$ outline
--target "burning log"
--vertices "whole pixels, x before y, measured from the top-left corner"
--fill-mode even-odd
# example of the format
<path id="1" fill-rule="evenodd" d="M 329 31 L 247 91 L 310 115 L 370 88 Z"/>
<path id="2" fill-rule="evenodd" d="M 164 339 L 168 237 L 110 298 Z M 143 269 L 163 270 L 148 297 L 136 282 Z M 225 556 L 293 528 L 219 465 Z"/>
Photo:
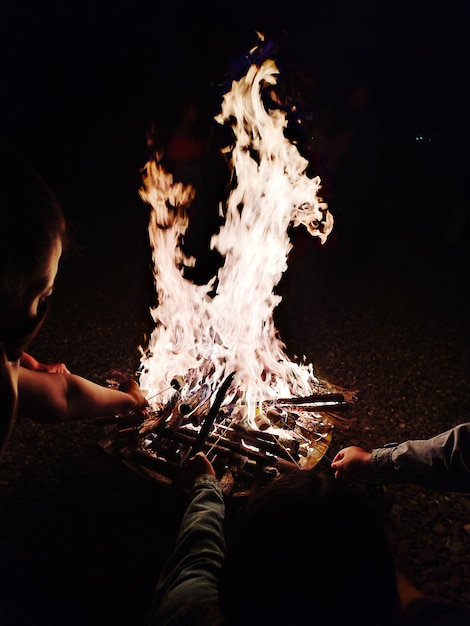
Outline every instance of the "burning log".
<path id="1" fill-rule="evenodd" d="M 140 426 L 143 422 L 145 418 L 141 415 L 132 412 L 125 415 L 104 416 L 96 418 L 96 424 L 103 426 L 116 426 L 120 428 L 134 426 Z"/>
<path id="2" fill-rule="evenodd" d="M 277 405 L 292 404 L 296 405 L 313 404 L 338 403 L 345 403 L 345 398 L 344 394 L 340 393 L 329 393 L 323 394 L 317 393 L 319 394 L 312 394 L 308 396 L 285 398 L 280 398 L 275 401 Z"/>
<path id="3" fill-rule="evenodd" d="M 344 411 L 349 409 L 349 404 L 346 402 L 327 402 L 325 403 L 320 403 L 301 405 L 302 411 L 315 412 L 321 412 L 327 410 Z M 298 406 L 301 404 L 299 403 L 294 406 Z M 286 404 L 285 406 L 291 406 Z"/>
<path id="4" fill-rule="evenodd" d="M 133 451 L 127 460 L 138 468 L 143 467 L 169 479 L 173 481 L 179 480 L 181 476 L 181 468 L 179 464 L 172 462 L 165 458 L 159 458 L 150 455 L 141 450 L 138 449 Z"/>
<path id="5" fill-rule="evenodd" d="M 346 400 L 344 394 L 340 393 L 333 393 L 319 394 L 321 393 L 302 397 L 282 398 L 275 401 L 276 406 L 292 406 L 301 407 L 303 411 L 313 411 L 311 412 L 328 410 L 341 411 L 349 409 L 349 404 Z"/>
<path id="6" fill-rule="evenodd" d="M 298 469 L 298 465 L 293 461 L 288 453 L 276 441 L 251 440 L 252 447 L 240 445 L 242 436 L 237 440 L 219 436 L 210 436 L 205 443 L 206 451 L 215 454 L 225 449 L 239 456 L 248 458 L 264 466 L 277 466 L 286 469 Z M 179 466 L 181 470 L 185 460 L 191 457 L 193 448 L 196 443 L 197 435 L 193 433 L 185 433 L 177 432 L 165 441 L 175 444 L 182 444 L 188 446 L 188 451 L 183 453 L 176 463 L 174 459 L 171 463 L 173 467 L 169 472 L 175 473 L 175 467 Z M 158 452 L 150 455 L 148 451 L 140 450 L 137 458 L 142 458 L 141 454 L 145 455 L 146 465 L 152 469 L 164 470 L 164 457 L 160 455 L 162 451 L 164 435 L 159 438 Z M 169 450 L 164 450 L 166 455 Z M 134 452 L 131 457 L 135 458 Z M 183 464 L 180 458 L 184 459 Z M 200 448 L 204 450 L 204 445 Z M 155 458 L 155 463 L 151 460 Z"/>
<path id="7" fill-rule="evenodd" d="M 217 392 L 213 403 L 209 412 L 206 417 L 196 441 L 190 451 L 190 454 L 193 456 L 202 449 L 206 439 L 214 422 L 217 417 L 219 410 L 228 390 L 234 379 L 235 373 L 230 373 L 225 379 Z"/>

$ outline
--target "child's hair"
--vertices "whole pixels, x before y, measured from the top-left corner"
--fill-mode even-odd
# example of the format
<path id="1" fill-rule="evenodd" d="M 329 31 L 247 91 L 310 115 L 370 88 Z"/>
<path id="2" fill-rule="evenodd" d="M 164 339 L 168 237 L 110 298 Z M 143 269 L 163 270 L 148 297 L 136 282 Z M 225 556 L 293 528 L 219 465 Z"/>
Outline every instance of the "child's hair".
<path id="1" fill-rule="evenodd" d="M 226 557 L 220 577 L 220 608 L 227 624 L 234 625 L 264 624 L 289 626 L 311 624 L 321 620 L 329 624 L 391 625 L 396 623 L 398 612 L 398 600 L 393 560 L 379 522 L 358 496 L 328 474 L 319 473 L 315 470 L 304 470 L 285 475 L 266 488 L 247 507 L 229 530 Z"/>
<path id="2" fill-rule="evenodd" d="M 0 297 L 4 297 L 16 291 L 21 290 L 24 283 L 43 267 L 54 244 L 58 239 L 64 246 L 66 235 L 66 224 L 61 208 L 53 192 L 25 158 L 13 147 L 0 140 Z"/>

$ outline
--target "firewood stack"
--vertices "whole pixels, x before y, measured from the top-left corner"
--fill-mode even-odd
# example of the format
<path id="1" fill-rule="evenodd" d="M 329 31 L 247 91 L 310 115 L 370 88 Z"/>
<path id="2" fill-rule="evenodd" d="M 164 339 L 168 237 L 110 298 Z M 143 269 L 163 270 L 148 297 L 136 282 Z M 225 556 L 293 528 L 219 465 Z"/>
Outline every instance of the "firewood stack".
<path id="1" fill-rule="evenodd" d="M 235 393 L 231 401 L 229 392 L 233 377 L 231 373 L 212 396 L 202 387 L 188 399 L 176 393 L 171 401 L 150 411 L 147 419 L 134 414 L 99 419 L 106 432 L 99 444 L 107 453 L 118 456 L 134 470 L 153 480 L 183 485 L 184 465 L 196 452 L 203 451 L 211 461 L 226 497 L 248 495 L 274 478 L 290 470 L 312 469 L 324 457 L 330 444 L 338 412 L 345 411 L 356 399 L 354 393 L 330 391 L 326 389 L 307 397 L 281 398 L 260 403 L 252 425 L 246 420 L 246 410 Z"/>

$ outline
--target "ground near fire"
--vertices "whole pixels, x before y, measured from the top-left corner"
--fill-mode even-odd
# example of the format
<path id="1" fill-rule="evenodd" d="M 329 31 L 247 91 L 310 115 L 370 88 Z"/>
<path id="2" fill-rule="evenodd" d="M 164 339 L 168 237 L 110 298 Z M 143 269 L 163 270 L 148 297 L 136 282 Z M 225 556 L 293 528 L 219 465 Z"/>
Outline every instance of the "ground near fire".
<path id="1" fill-rule="evenodd" d="M 343 429 L 336 428 L 328 454 L 329 459 L 343 444 L 360 443 L 368 446 L 413 437 L 428 437 L 469 418 L 469 313 L 465 287 L 468 265 L 448 247 L 424 246 L 413 241 L 413 253 L 392 241 L 386 255 L 383 245 L 361 265 L 340 262 L 332 250 L 307 247 L 295 255 L 284 285 L 285 295 L 278 323 L 292 353 L 305 352 L 325 379 L 348 388 L 358 389 L 360 400 L 347 414 Z M 39 426 L 26 422 L 18 424 L 1 472 L 2 526 L 2 599 L 10 625 L 55 624 L 144 624 L 153 585 L 173 542 L 185 500 L 184 494 L 147 482 L 97 447 L 103 428 L 89 422 L 66 426 Z M 136 348 L 147 306 L 146 263 L 141 220 L 110 223 L 89 219 L 78 226 L 81 251 L 63 262 L 51 314 L 32 350 L 36 356 L 47 361 L 63 358 L 72 371 L 103 382 L 117 371 L 133 375 L 136 362 Z M 425 590 L 470 605 L 468 555 L 470 512 L 469 496 L 371 482 L 360 487 L 377 510 L 389 532 L 400 563 L 412 580 Z"/>
<path id="2" fill-rule="evenodd" d="M 388 93 L 384 77 L 368 84 L 383 91 L 371 106 L 348 109 L 342 98 L 362 92 L 364 74 L 352 81 L 339 59 L 348 55 L 343 35 L 321 32 L 315 52 L 342 50 L 317 82 L 310 83 L 308 69 L 291 76 L 290 86 L 304 96 L 302 113 L 312 130 L 321 129 L 317 142 L 303 146 L 321 176 L 336 226 L 323 247 L 300 228 L 291 234 L 294 246 L 278 290 L 283 299 L 275 312 L 276 325 L 291 357 L 305 355 L 319 378 L 346 390 L 357 390 L 358 401 L 338 417 L 329 447 L 318 467 L 327 469 L 335 452 L 348 443 L 370 447 L 409 438 L 425 438 L 470 419 L 470 340 L 468 284 L 468 198 L 459 157 L 461 109 L 453 109 L 461 88 L 433 108 L 421 119 L 418 108 L 426 101 L 426 84 L 413 104 L 412 116 L 400 106 L 405 89 L 416 85 L 411 75 Z M 128 59 L 115 42 L 109 49 L 94 37 L 96 62 L 91 79 L 77 60 L 70 69 L 66 54 L 49 77 L 32 120 L 28 115 L 29 91 L 23 77 L 11 80 L 12 92 L 24 94 L 18 111 L 16 96 L 7 99 L 5 118 L 57 190 L 70 224 L 72 244 L 61 265 L 49 316 L 30 351 L 44 362 L 64 361 L 71 371 L 102 383 L 135 375 L 140 356 L 137 349 L 150 327 L 149 307 L 155 304 L 147 231 L 148 211 L 138 197 L 139 171 L 148 156 L 147 137 L 149 113 L 163 112 L 171 124 L 189 90 L 175 85 L 168 68 L 160 86 L 151 75 L 136 74 L 127 82 L 121 79 Z M 186 501 L 184 491 L 144 478 L 101 447 L 103 425 L 86 421 L 71 425 L 41 426 L 25 421 L 18 424 L 0 471 L 0 549 L 3 561 L 0 582 L 0 624 L 50 626 L 144 626 L 154 585 L 174 541 Z M 445 494 L 426 489 L 368 481 L 355 486 L 366 497 L 385 526 L 399 565 L 423 591 L 469 606 L 470 494 Z M 86 85 L 83 100 L 75 100 L 68 125 L 63 122 L 74 94 L 72 74 L 77 84 Z M 294 59 L 305 49 L 307 39 L 289 38 Z M 235 519 L 243 498 L 228 499 L 228 520 Z M 123 25 L 128 7 L 123 4 L 121 13 L 112 13 L 112 23 Z M 63 70 L 71 89 L 58 97 L 56 81 L 64 86 Z M 306 112 L 317 96 L 322 99 L 312 118 Z M 165 64 L 170 68 L 175 48 L 166 48 Z M 44 58 L 56 59 L 52 38 Z M 133 66 L 150 55 L 133 53 Z M 422 134 L 415 132 L 417 119 L 426 121 Z M 66 32 L 58 38 L 67 53 Z M 428 72 L 440 63 L 436 52 Z M 165 106 L 155 100 L 171 93 Z M 401 64 L 408 59 L 399 42 Z M 387 70 L 399 71 L 389 59 Z M 141 12 L 151 3 L 139 2 Z M 388 125 L 379 125 L 380 112 Z M 416 71 L 422 66 L 413 56 Z"/>

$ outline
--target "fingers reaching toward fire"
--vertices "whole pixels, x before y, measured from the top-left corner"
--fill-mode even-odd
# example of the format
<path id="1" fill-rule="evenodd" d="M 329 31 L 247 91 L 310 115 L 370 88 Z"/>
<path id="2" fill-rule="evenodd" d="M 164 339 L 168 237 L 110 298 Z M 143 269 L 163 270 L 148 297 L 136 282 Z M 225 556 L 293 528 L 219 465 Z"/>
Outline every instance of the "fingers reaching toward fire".
<path id="1" fill-rule="evenodd" d="M 133 409 L 134 412 L 141 415 L 146 416 L 147 414 L 148 401 L 143 395 L 137 382 L 131 379 L 120 383 L 119 390 L 131 396 L 134 401 L 135 405 Z"/>
<path id="2" fill-rule="evenodd" d="M 70 372 L 64 363 L 53 363 L 49 364 L 40 362 L 27 352 L 23 352 L 20 361 L 21 366 L 33 370 L 46 372 L 51 373 L 70 374 Z"/>
<path id="3" fill-rule="evenodd" d="M 335 470 L 335 478 L 348 478 L 352 479 L 364 477 L 368 472 L 370 465 L 370 461 L 371 453 L 358 446 L 349 446 L 339 451 L 335 456 L 331 465 L 332 469 Z"/>
<path id="4" fill-rule="evenodd" d="M 189 485 L 193 484 L 197 477 L 204 475 L 209 475 L 216 476 L 215 471 L 211 463 L 207 457 L 203 452 L 199 452 L 189 459 L 184 470 L 184 481 Z"/>
<path id="5" fill-rule="evenodd" d="M 42 370 L 50 373 L 69 374 L 71 373 L 68 369 L 64 363 L 55 363 L 53 364 L 43 364 L 44 370 Z"/>

